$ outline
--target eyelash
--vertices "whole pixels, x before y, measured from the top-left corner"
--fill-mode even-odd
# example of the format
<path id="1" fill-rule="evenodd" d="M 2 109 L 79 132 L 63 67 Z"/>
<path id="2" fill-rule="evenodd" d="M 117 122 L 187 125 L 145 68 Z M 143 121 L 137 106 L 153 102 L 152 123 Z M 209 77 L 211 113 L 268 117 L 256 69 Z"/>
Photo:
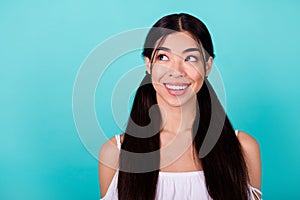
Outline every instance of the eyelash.
<path id="1" fill-rule="evenodd" d="M 185 61 L 192 62 L 197 62 L 198 60 L 198 58 L 194 56 L 190 56 L 192 55 L 188 56 L 185 58 Z M 157 59 L 162 61 L 166 61 L 162 59 L 164 58 L 162 57 L 167 57 L 168 61 L 169 60 L 168 56 L 165 54 L 159 54 L 158 56 L 157 54 Z M 190 61 L 190 57 L 191 58 L 195 59 L 192 61 Z"/>
<path id="2" fill-rule="evenodd" d="M 164 61 L 163 60 L 162 58 L 165 57 L 169 58 L 168 57 L 168 56 L 164 54 L 159 54 L 158 56 L 157 54 L 157 59 L 160 60 Z"/>
<path id="3" fill-rule="evenodd" d="M 186 57 L 185 61 L 189 61 L 188 58 L 193 58 L 195 60 L 189 62 L 197 62 L 198 60 L 198 58 L 194 56 L 187 56 L 187 59 Z"/>

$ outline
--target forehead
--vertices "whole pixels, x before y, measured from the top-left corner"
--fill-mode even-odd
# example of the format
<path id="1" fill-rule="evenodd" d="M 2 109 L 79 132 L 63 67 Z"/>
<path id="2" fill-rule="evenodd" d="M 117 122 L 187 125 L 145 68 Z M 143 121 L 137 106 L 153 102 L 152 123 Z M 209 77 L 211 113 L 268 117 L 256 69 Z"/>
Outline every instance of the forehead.
<path id="1" fill-rule="evenodd" d="M 173 51 L 176 52 L 180 53 L 187 49 L 192 48 L 199 48 L 199 45 L 197 41 L 187 32 L 175 32 L 177 33 L 173 33 L 167 36 L 166 37 L 160 46 L 168 48 Z"/>

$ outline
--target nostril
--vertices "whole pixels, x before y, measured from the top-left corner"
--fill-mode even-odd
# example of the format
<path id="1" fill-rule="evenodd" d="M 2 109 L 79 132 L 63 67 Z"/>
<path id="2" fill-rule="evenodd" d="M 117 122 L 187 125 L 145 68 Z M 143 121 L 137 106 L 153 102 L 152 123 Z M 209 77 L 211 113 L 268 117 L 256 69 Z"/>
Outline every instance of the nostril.
<path id="1" fill-rule="evenodd" d="M 183 75 L 181 74 L 174 74 L 170 73 L 169 76 L 172 77 L 183 77 Z"/>

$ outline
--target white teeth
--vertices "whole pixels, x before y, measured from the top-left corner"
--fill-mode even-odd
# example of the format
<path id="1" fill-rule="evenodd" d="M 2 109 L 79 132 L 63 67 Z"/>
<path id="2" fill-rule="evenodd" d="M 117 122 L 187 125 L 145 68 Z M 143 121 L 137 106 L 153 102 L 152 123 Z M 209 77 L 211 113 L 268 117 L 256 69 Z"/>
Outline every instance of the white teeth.
<path id="1" fill-rule="evenodd" d="M 165 85 L 168 89 L 175 90 L 183 90 L 187 88 L 189 86 L 187 85 L 173 85 L 165 84 Z"/>

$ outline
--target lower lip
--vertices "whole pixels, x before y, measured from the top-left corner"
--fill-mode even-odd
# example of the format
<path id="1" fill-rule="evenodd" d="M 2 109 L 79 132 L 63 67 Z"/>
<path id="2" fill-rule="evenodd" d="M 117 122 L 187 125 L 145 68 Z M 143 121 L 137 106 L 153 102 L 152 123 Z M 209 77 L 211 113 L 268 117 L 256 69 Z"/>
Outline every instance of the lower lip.
<path id="1" fill-rule="evenodd" d="M 186 93 L 184 92 L 186 92 L 188 87 L 184 88 L 186 89 L 180 90 L 173 90 L 166 87 L 165 87 L 170 95 L 176 96 L 180 96 L 184 94 Z"/>

